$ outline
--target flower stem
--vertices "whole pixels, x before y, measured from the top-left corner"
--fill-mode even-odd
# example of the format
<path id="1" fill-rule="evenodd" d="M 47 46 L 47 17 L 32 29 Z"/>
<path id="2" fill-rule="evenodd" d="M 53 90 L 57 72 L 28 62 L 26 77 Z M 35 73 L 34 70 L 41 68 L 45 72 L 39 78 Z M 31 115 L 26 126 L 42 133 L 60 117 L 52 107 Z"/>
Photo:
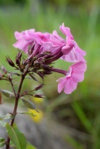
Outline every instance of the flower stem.
<path id="1" fill-rule="evenodd" d="M 13 124 L 17 113 L 18 103 L 20 96 L 21 89 L 22 87 L 23 81 L 25 77 L 25 73 L 23 76 L 22 74 L 21 81 L 20 82 L 18 91 L 15 97 L 16 100 L 15 101 L 14 110 L 13 108 L 13 113 L 12 113 L 14 117 L 13 118 L 11 121 L 11 123 L 10 124 L 12 128 L 13 126 Z M 10 138 L 8 136 L 6 143 L 6 149 L 10 149 Z"/>
<path id="2" fill-rule="evenodd" d="M 67 71 L 61 69 L 51 68 L 51 72 L 52 71 L 66 75 L 67 73 Z"/>

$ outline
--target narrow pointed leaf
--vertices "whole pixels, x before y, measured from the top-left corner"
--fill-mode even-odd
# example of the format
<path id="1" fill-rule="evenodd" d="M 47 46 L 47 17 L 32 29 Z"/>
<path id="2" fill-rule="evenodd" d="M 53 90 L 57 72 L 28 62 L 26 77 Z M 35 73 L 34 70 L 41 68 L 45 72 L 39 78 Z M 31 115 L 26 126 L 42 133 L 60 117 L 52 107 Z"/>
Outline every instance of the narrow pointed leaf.
<path id="1" fill-rule="evenodd" d="M 14 117 L 9 113 L 5 115 L 0 115 L 0 121 L 3 120 L 13 119 L 12 118 Z"/>
<path id="2" fill-rule="evenodd" d="M 6 126 L 7 130 L 7 132 L 11 140 L 16 147 L 18 149 L 26 149 L 27 144 L 25 136 L 21 133 L 15 124 L 14 124 L 12 128 L 8 123 Z"/>
<path id="3" fill-rule="evenodd" d="M 18 114 L 23 114 L 33 116 L 37 116 L 35 115 L 31 112 L 22 112 Z"/>
<path id="4" fill-rule="evenodd" d="M 27 148 L 25 149 L 37 149 L 35 147 L 28 143 L 27 146 Z"/>
<path id="5" fill-rule="evenodd" d="M 14 96 L 15 95 L 11 92 L 7 90 L 0 89 L 0 93 L 1 91 L 3 95 L 7 97 L 13 98 Z"/>
<path id="6" fill-rule="evenodd" d="M 34 103 L 30 100 L 22 99 L 23 103 L 29 108 L 34 109 L 36 109 L 36 107 Z"/>

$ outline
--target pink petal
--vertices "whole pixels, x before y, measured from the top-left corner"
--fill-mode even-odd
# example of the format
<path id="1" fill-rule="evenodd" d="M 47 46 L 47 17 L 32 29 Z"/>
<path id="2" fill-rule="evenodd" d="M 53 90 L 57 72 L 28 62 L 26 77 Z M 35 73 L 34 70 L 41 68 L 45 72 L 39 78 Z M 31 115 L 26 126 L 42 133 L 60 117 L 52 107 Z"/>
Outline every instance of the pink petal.
<path id="1" fill-rule="evenodd" d="M 16 31 L 15 34 L 15 38 L 18 40 L 23 39 L 28 40 L 32 40 L 33 39 L 32 35 L 33 37 L 35 30 L 34 29 L 30 29 L 25 31 L 20 32 Z"/>
<path id="2" fill-rule="evenodd" d="M 62 59 L 66 60 L 64 61 L 73 62 L 84 61 L 85 63 L 85 60 L 83 56 L 81 55 L 80 54 L 80 53 L 73 48 L 67 55 L 62 56 Z"/>
<path id="3" fill-rule="evenodd" d="M 71 94 L 73 90 L 74 91 L 77 87 L 77 82 L 74 82 L 72 78 L 70 77 L 65 79 L 67 80 L 66 81 L 64 91 L 66 94 Z"/>
<path id="4" fill-rule="evenodd" d="M 71 68 L 72 73 L 71 71 L 71 75 L 74 81 L 77 82 L 82 82 L 84 79 L 84 72 L 86 71 L 87 67 L 86 63 L 84 62 L 79 62 L 77 63 L 76 63 L 69 67 L 70 70 Z"/>
<path id="5" fill-rule="evenodd" d="M 48 42 L 50 38 L 50 34 L 48 33 L 35 32 L 34 37 L 34 38 L 36 41 L 37 42 L 40 44 L 41 43 Z"/>
<path id="6" fill-rule="evenodd" d="M 14 34 L 17 41 L 18 40 L 22 39 L 22 34 L 19 32 L 17 30 Z"/>
<path id="7" fill-rule="evenodd" d="M 64 39 L 58 35 L 57 31 L 55 30 L 53 31 L 53 35 L 57 40 L 62 41 L 64 41 Z"/>
<path id="8" fill-rule="evenodd" d="M 87 68 L 87 66 L 85 62 L 81 61 L 77 63 L 76 63 L 71 66 L 70 66 L 72 70 L 74 73 L 85 72 Z"/>
<path id="9" fill-rule="evenodd" d="M 85 56 L 86 54 L 86 52 L 78 47 L 77 50 L 78 53 L 80 53 L 80 55 Z"/>
<path id="10" fill-rule="evenodd" d="M 24 51 L 27 55 L 28 52 L 28 46 L 32 45 L 32 42 L 28 42 L 22 39 L 13 44 L 14 47 Z"/>
<path id="11" fill-rule="evenodd" d="M 61 32 L 65 35 L 71 38 L 72 40 L 73 38 L 73 37 L 70 31 L 70 28 L 64 26 L 64 22 L 60 27 Z"/>
<path id="12" fill-rule="evenodd" d="M 64 55 L 66 55 L 70 53 L 73 48 L 73 44 L 71 45 L 69 45 L 63 46 L 62 51 Z"/>
<path id="13" fill-rule="evenodd" d="M 32 36 L 34 35 L 35 31 L 35 29 L 30 29 L 28 30 L 27 30 L 29 35 Z"/>
<path id="14" fill-rule="evenodd" d="M 26 41 L 22 39 L 13 44 L 14 47 L 19 49 L 23 50 L 27 44 L 27 41 Z"/>
<path id="15" fill-rule="evenodd" d="M 84 73 L 80 72 L 76 73 L 73 72 L 72 77 L 75 82 L 82 82 L 84 79 Z"/>
<path id="16" fill-rule="evenodd" d="M 69 37 L 67 40 L 67 45 L 72 45 L 73 48 L 72 49 L 67 55 L 62 56 L 62 60 L 63 59 L 66 61 L 71 62 L 75 62 L 84 61 L 85 63 L 85 60 L 83 56 L 87 55 L 86 54 L 86 52 L 80 49 L 76 42 L 75 41 L 70 39 Z"/>
<path id="17" fill-rule="evenodd" d="M 59 82 L 58 85 L 58 91 L 60 94 L 63 89 L 65 85 L 65 78 L 62 78 L 56 81 Z"/>

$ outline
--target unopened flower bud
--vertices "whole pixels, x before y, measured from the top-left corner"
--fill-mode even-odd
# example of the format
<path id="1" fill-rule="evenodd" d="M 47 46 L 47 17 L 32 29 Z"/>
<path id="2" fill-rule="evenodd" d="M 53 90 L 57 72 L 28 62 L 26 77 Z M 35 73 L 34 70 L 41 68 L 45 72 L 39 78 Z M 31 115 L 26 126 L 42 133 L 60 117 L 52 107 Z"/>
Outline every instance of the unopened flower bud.
<path id="1" fill-rule="evenodd" d="M 15 61 L 18 66 L 20 65 L 20 60 L 16 58 L 16 60 Z"/>
<path id="2" fill-rule="evenodd" d="M 35 91 L 41 89 L 43 86 L 43 84 L 41 84 L 34 89 Z"/>
<path id="3" fill-rule="evenodd" d="M 21 60 L 22 54 L 20 51 L 17 56 L 17 58 Z"/>
<path id="4" fill-rule="evenodd" d="M 44 77 L 44 73 L 39 71 L 39 72 L 36 73 L 43 79 Z"/>
<path id="5" fill-rule="evenodd" d="M 19 52 L 16 58 L 16 60 L 15 60 L 17 65 L 19 66 L 21 61 L 22 54 L 23 53 Z"/>
<path id="6" fill-rule="evenodd" d="M 1 69 L 6 75 L 7 71 L 5 67 L 3 66 L 2 65 Z"/>
<path id="7" fill-rule="evenodd" d="M 14 63 L 8 56 L 7 60 L 8 64 L 13 67 L 16 65 Z"/>
<path id="8" fill-rule="evenodd" d="M 39 95 L 37 94 L 35 95 L 34 96 L 34 97 L 41 98 L 43 98 L 43 95 Z"/>
<path id="9" fill-rule="evenodd" d="M 46 66 L 45 64 L 41 66 L 45 69 L 44 70 L 48 71 L 51 70 L 51 67 L 47 65 Z"/>
<path id="10" fill-rule="evenodd" d="M 49 69 L 49 71 L 47 70 L 45 70 L 44 73 L 44 75 L 48 75 L 52 73 Z"/>
<path id="11" fill-rule="evenodd" d="M 29 46 L 28 50 L 28 54 L 31 55 L 32 54 L 34 49 L 34 44 L 33 46 Z"/>

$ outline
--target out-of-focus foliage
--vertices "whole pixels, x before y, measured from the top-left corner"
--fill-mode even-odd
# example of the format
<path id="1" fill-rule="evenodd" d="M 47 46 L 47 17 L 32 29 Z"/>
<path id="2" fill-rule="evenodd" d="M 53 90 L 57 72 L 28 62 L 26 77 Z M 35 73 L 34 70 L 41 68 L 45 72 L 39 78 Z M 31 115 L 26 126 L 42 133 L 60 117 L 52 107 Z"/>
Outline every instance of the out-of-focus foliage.
<path id="1" fill-rule="evenodd" d="M 47 113 L 54 113 L 57 120 L 69 127 L 72 132 L 74 137 L 72 138 L 64 136 L 65 140 L 74 146 L 74 148 L 80 149 L 84 147 L 84 149 L 89 149 L 87 148 L 96 149 L 100 149 L 100 89 L 100 6 L 100 0 L 83 0 L 85 1 L 77 0 L 49 0 L 48 2 L 45 0 L 38 1 L 34 0 L 27 0 L 26 4 L 19 6 L 7 7 L 1 7 L 0 12 L 0 64 L 6 65 L 5 60 L 5 56 L 9 56 L 13 58 L 17 50 L 12 47 L 12 45 L 15 41 L 14 36 L 14 31 L 18 30 L 19 31 L 32 28 L 36 28 L 37 31 L 46 32 L 52 32 L 55 28 L 61 36 L 62 35 L 59 30 L 59 25 L 64 21 L 65 25 L 70 27 L 75 39 L 78 43 L 82 49 L 86 50 L 87 54 L 86 58 L 87 60 L 87 70 L 84 82 L 79 84 L 78 89 L 69 96 L 62 94 L 58 96 L 56 79 L 60 76 L 56 75 L 58 74 L 54 74 L 45 79 L 45 83 L 44 92 L 48 99 L 46 104 L 47 108 Z M 66 63 L 60 60 L 55 63 L 56 68 L 60 68 L 67 69 Z M 26 81 L 26 85 L 30 87 L 31 82 Z M 9 87 L 9 85 L 4 86 L 3 87 L 1 83 L 0 86 L 5 89 Z"/>
<path id="2" fill-rule="evenodd" d="M 26 0 L 0 0 L 0 6 L 3 5 L 3 6 L 12 5 L 13 3 L 13 5 L 18 3 L 21 4 L 25 4 Z"/>

